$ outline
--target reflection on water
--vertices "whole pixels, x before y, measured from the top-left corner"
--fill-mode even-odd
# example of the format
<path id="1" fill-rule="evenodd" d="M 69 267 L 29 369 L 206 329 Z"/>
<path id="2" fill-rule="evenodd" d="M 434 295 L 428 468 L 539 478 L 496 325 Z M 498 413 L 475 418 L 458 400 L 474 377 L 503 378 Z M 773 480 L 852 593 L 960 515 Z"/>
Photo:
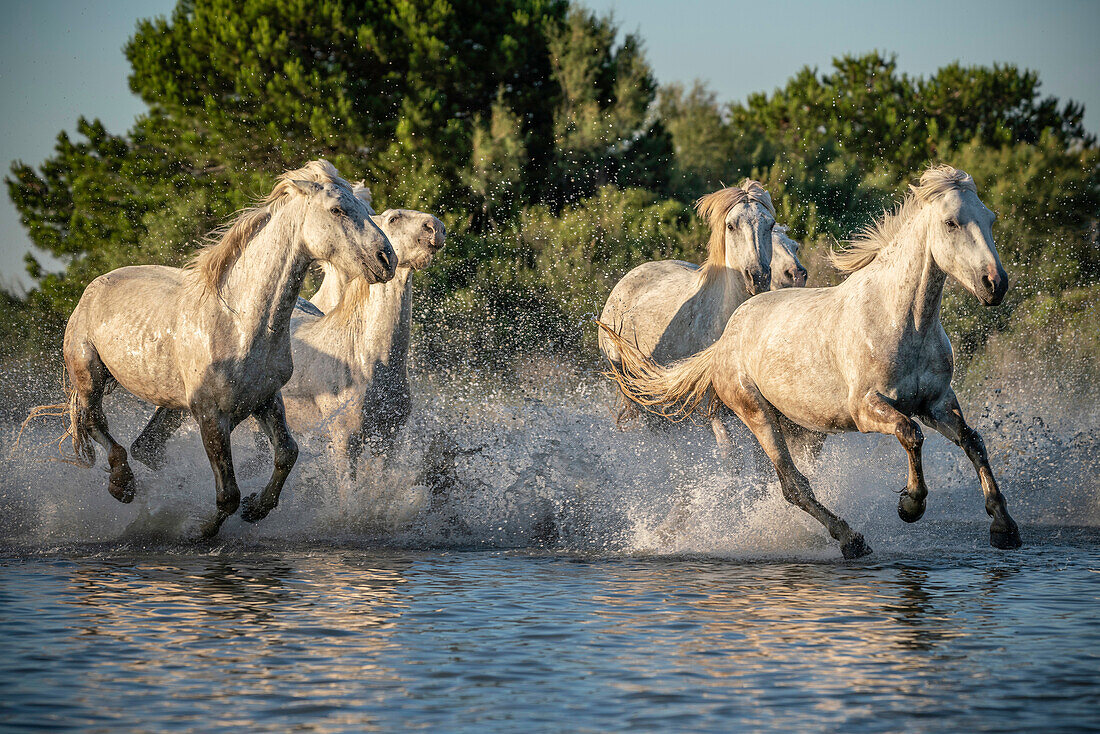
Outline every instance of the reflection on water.
<path id="1" fill-rule="evenodd" d="M 358 731 L 410 725 L 429 729 L 490 731 L 656 729 L 728 731 L 732 728 L 927 731 L 1081 728 L 1089 725 L 1100 701 L 1100 553 L 1096 531 L 1050 531 L 1025 552 L 1010 556 L 985 551 L 871 563 L 734 563 L 709 559 L 609 559 L 530 555 L 518 552 L 430 553 L 348 549 L 221 549 L 204 555 L 189 551 L 81 550 L 0 560 L 1 720 L 10 724 L 118 729 L 211 731 L 245 726 L 270 730 Z"/>

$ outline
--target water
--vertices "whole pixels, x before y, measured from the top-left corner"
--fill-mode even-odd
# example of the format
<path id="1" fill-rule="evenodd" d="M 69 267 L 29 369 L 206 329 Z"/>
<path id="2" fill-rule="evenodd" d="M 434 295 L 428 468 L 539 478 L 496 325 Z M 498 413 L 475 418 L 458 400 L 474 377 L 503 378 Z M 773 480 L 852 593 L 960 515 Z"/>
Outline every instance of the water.
<path id="1" fill-rule="evenodd" d="M 375 465 L 355 487 L 335 486 L 325 447 L 308 441 L 278 509 L 255 527 L 231 518 L 215 543 L 192 543 L 193 526 L 211 509 L 212 482 L 194 431 L 186 429 L 169 444 L 173 464 L 159 476 L 137 466 L 139 498 L 126 507 L 107 496 L 105 472 L 45 462 L 56 426 L 36 425 L 0 467 L 0 727 L 208 732 L 243 727 L 266 730 L 353 731 L 404 727 L 449 731 L 769 730 L 942 731 L 1095 729 L 1100 702 L 1100 493 L 1095 476 L 1100 438 L 1095 404 L 1073 412 L 992 401 L 968 411 L 985 438 L 1026 547 L 1010 554 L 991 549 L 977 480 L 961 452 L 934 436 L 925 445 L 931 495 L 925 519 L 907 526 L 895 516 L 896 491 L 904 484 L 905 456 L 893 439 L 851 435 L 830 440 L 812 480 L 819 497 L 866 535 L 875 555 L 847 563 L 818 524 L 780 499 L 771 476 L 720 462 L 704 428 L 662 433 L 610 430 L 609 395 L 601 384 L 572 375 L 553 374 L 506 390 L 463 380 L 420 386 L 438 399 L 418 411 L 395 462 Z M 263 485 L 269 466 L 244 430 L 235 439 L 245 493 Z M 145 410 L 117 396 L 108 407 L 120 435 L 133 438 Z"/>
<path id="2" fill-rule="evenodd" d="M 853 563 L 745 562 L 698 558 L 612 559 L 497 551 L 423 552 L 341 547 L 137 551 L 129 548 L 89 547 L 3 559 L 2 621 L 4 633 L 3 716 L 9 725 L 63 726 L 113 732 L 124 729 L 214 731 L 245 726 L 268 730 L 357 731 L 406 727 L 451 731 L 610 730 L 948 731 L 1075 730 L 1093 726 L 1100 701 L 1100 556 L 1097 531 L 1030 531 L 1028 550 L 1007 556 L 987 550 Z"/>

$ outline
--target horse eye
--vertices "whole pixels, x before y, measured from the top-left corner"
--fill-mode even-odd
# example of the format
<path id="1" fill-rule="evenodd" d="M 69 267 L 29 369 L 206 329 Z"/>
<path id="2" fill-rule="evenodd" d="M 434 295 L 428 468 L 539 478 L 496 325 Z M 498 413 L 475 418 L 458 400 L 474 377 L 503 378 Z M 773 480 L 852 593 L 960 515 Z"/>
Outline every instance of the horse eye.
<path id="1" fill-rule="evenodd" d="M 333 206 L 329 211 L 334 215 L 341 215 L 346 214 L 342 207 L 338 206 Z"/>
<path id="2" fill-rule="evenodd" d="M 733 231 L 734 229 L 734 225 L 731 223 L 727 223 L 727 225 L 726 225 L 728 230 Z"/>
<path id="3" fill-rule="evenodd" d="M 953 220 L 947 220 L 946 224 L 949 230 L 953 230 L 958 229 L 960 225 L 957 221 L 952 219 Z"/>

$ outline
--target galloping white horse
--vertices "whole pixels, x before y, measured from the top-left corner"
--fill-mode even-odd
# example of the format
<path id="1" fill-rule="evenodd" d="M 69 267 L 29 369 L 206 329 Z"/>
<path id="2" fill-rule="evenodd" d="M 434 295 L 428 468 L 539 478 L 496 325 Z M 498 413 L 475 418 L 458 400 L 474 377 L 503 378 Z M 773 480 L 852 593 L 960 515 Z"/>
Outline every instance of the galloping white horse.
<path id="1" fill-rule="evenodd" d="M 776 287 L 777 280 L 782 285 L 805 285 L 806 272 L 795 254 L 798 244 L 785 235 L 786 229 L 776 227 L 774 206 L 767 192 L 757 181 L 745 180 L 737 187 L 728 187 L 698 199 L 697 212 L 711 225 L 707 261 L 701 266 L 679 261 L 648 262 L 633 269 L 614 286 L 599 320 L 612 326 L 643 353 L 662 365 L 691 355 L 716 342 L 731 314 L 750 296 Z M 732 444 L 720 416 L 713 416 L 712 429 L 723 455 L 729 455 Z M 599 348 L 611 363 L 619 361 L 614 341 L 599 333 Z M 627 397 L 620 420 L 633 412 L 634 407 Z"/>
<path id="2" fill-rule="evenodd" d="M 381 440 L 381 453 L 389 453 L 396 433 L 409 416 L 411 406 L 407 362 L 411 334 L 412 272 L 427 267 L 446 239 L 445 226 L 435 216 L 412 210 L 390 209 L 373 218 L 393 244 L 398 264 L 396 276 L 385 284 L 374 284 L 362 278 L 350 279 L 327 265 L 321 287 L 310 301 L 319 311 L 297 310 L 292 321 L 295 372 L 283 391 L 291 424 L 299 431 L 321 427 L 331 436 L 338 461 L 349 469 L 352 477 L 365 441 L 374 435 Z M 369 190 L 358 186 L 355 192 L 369 204 Z"/>
<path id="3" fill-rule="evenodd" d="M 239 214 L 216 243 L 199 252 L 187 269 L 147 266 L 122 267 L 91 282 L 67 323 L 62 352 L 71 384 L 69 405 L 70 427 L 77 456 L 90 465 L 96 457 L 89 436 L 108 452 L 110 494 L 124 503 L 134 499 L 133 477 L 124 448 L 110 435 L 102 406 L 103 392 L 117 382 L 139 398 L 160 406 L 132 449 L 136 457 L 155 466 L 159 462 L 158 437 L 177 426 L 187 410 L 195 417 L 215 476 L 218 512 L 200 528 L 204 537 L 212 537 L 241 503 L 232 462 L 230 435 L 234 425 L 253 414 L 273 446 L 275 469 L 262 494 L 246 497 L 241 517 L 251 523 L 263 518 L 277 505 L 281 488 L 297 457 L 297 447 L 287 428 L 280 389 L 292 373 L 289 325 L 295 302 L 310 263 L 319 259 L 351 277 L 361 276 L 371 282 L 386 282 L 393 277 L 397 259 L 389 242 L 345 180 L 326 161 L 313 161 L 301 169 L 285 172 L 265 200 Z"/>
<path id="4" fill-rule="evenodd" d="M 990 522 L 990 544 L 1003 550 L 1021 546 L 1020 536 L 993 475 L 981 437 L 967 425 L 950 383 L 953 370 L 952 348 L 940 321 L 941 294 L 948 274 L 988 307 L 1001 303 L 1009 280 L 1000 262 L 990 230 L 995 215 L 979 200 L 972 177 L 948 165 L 928 169 L 897 210 L 863 232 L 847 250 L 834 254 L 833 262 L 851 275 L 837 287 L 785 290 L 758 295 L 735 311 L 718 342 L 695 356 L 663 368 L 602 323 L 602 330 L 617 347 L 621 362 L 612 364 L 613 376 L 626 394 L 649 409 L 674 420 L 686 418 L 705 402 L 712 412 L 722 403 L 734 411 L 755 435 L 776 468 L 785 498 L 818 519 L 840 543 L 845 558 L 857 557 L 871 552 L 861 535 L 817 501 L 806 478 L 795 468 L 787 441 L 841 430 L 895 434 L 909 455 L 908 483 L 899 500 L 900 519 L 913 523 L 923 515 L 927 493 L 921 461 L 923 435 L 913 416 L 962 447 L 979 474 Z"/>
<path id="5" fill-rule="evenodd" d="M 382 284 L 357 276 L 351 278 L 330 264 L 322 264 L 325 274 L 320 288 L 310 301 L 299 298 L 290 324 L 294 373 L 281 390 L 289 425 L 296 431 L 322 431 L 331 437 L 339 466 L 353 475 L 365 441 L 375 435 L 381 440 L 383 454 L 392 448 L 393 437 L 407 419 L 412 405 L 406 366 L 411 335 L 412 272 L 426 268 L 445 241 L 445 227 L 435 216 L 412 210 L 392 209 L 375 216 L 368 188 L 358 185 L 353 190 L 392 244 L 398 264 L 394 278 Z M 144 453 L 160 454 L 169 435 L 187 416 L 180 410 L 157 436 L 157 446 L 149 445 Z"/>

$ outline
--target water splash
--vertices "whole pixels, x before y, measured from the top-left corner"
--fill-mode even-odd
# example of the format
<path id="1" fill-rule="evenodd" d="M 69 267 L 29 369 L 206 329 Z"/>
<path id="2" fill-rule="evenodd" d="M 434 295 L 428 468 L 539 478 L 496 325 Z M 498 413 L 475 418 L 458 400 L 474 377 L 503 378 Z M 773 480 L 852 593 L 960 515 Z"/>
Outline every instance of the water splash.
<path id="1" fill-rule="evenodd" d="M 700 554 L 748 558 L 837 559 L 837 548 L 815 521 L 783 500 L 773 473 L 747 465 L 739 471 L 719 457 L 708 429 L 696 426 L 620 431 L 613 425 L 614 392 L 600 377 L 558 370 L 545 379 L 509 387 L 477 374 L 421 378 L 413 385 L 419 402 L 392 461 L 370 460 L 350 487 L 339 482 L 324 438 L 300 435 L 301 455 L 276 511 L 254 527 L 235 517 L 225 523 L 218 544 L 359 543 L 415 548 L 466 547 L 542 547 L 586 554 Z M 37 547 L 89 542 L 137 545 L 186 542 L 213 507 L 213 481 L 194 426 L 190 423 L 168 443 L 169 465 L 159 474 L 134 463 L 139 495 L 132 505 L 120 505 L 107 494 L 104 458 L 91 470 L 49 461 L 58 425 L 42 423 L 30 427 L 20 446 L 0 461 L 5 477 L 0 494 L 0 543 Z M 905 483 L 905 454 L 891 437 L 851 435 L 832 436 L 810 478 L 818 497 L 862 532 L 879 554 L 936 552 L 946 546 L 981 547 L 988 541 L 980 489 L 972 467 L 960 450 L 928 431 L 925 453 L 931 495 L 925 519 L 909 527 L 895 513 L 896 493 Z M 983 433 L 1011 510 L 1025 528 L 1029 524 L 1100 526 L 1100 488 L 1093 472 L 1100 447 L 1097 407 L 1085 405 L 1074 415 L 1040 406 L 1006 405 L 1002 395 L 993 395 L 987 404 L 971 409 L 972 421 Z M 270 455 L 249 422 L 234 433 L 234 451 L 242 495 L 261 489 L 270 473 Z M 115 435 L 132 441 L 150 410 L 119 391 L 106 405 Z M 2 427 L 12 438 L 19 424 L 11 418 Z"/>

